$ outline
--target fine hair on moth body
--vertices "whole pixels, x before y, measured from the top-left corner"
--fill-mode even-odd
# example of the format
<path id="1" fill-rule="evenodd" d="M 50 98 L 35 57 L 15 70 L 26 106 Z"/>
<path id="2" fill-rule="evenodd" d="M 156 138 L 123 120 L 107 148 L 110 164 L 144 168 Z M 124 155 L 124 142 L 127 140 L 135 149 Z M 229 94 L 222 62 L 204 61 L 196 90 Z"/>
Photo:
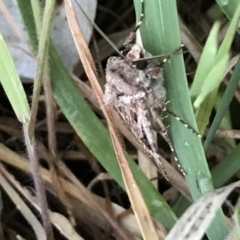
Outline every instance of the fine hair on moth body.
<path id="1" fill-rule="evenodd" d="M 185 175 L 185 172 L 180 164 L 172 142 L 167 131 L 167 126 L 163 123 L 164 113 L 173 115 L 177 120 L 181 122 L 194 133 L 198 135 L 199 134 L 175 114 L 169 110 L 166 105 L 166 91 L 164 85 L 164 81 L 162 65 L 175 53 L 181 50 L 182 46 L 165 58 L 161 64 L 157 59 L 158 57 L 153 56 L 138 44 L 133 43 L 136 31 L 138 30 L 144 20 L 144 0 L 140 0 L 142 10 L 139 21 L 134 29 L 126 39 L 123 45 L 124 48 L 119 57 L 110 57 L 107 62 L 106 71 L 106 80 L 104 96 L 104 100 L 105 104 L 111 106 L 116 110 L 123 121 L 141 145 L 146 153 L 156 166 L 160 173 L 168 180 L 168 177 L 160 157 L 157 144 L 155 143 L 153 131 L 155 130 L 160 133 L 168 144 L 174 156 L 176 162 L 180 171 Z"/>

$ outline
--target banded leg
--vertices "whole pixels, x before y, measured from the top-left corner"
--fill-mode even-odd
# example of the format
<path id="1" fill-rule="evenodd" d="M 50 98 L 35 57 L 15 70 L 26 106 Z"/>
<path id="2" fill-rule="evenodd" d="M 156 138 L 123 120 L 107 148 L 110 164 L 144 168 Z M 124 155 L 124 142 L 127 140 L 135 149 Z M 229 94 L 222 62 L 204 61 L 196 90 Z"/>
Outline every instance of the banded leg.
<path id="1" fill-rule="evenodd" d="M 196 130 L 187 123 L 181 118 L 176 114 L 166 107 L 167 104 L 171 102 L 170 101 L 166 101 L 168 102 L 165 102 L 164 106 L 161 107 L 161 109 L 162 111 L 167 113 L 172 116 L 177 120 L 180 122 L 187 128 L 191 131 L 192 131 L 192 133 L 196 135 L 200 138 L 202 137 Z M 167 115 L 166 117 L 168 117 Z"/>
<path id="2" fill-rule="evenodd" d="M 179 160 L 176 153 L 175 149 L 171 140 L 169 136 L 167 131 L 167 127 L 164 124 L 162 120 L 158 115 L 157 117 L 157 113 L 156 111 L 152 111 L 154 119 L 156 120 L 160 128 L 160 130 L 159 132 L 164 139 L 167 143 L 169 146 L 171 151 L 174 156 L 174 160 L 175 160 L 179 169 L 185 177 L 186 174 L 181 165 L 180 164 Z"/>
<path id="3" fill-rule="evenodd" d="M 200 138 L 203 137 L 194 129 L 176 114 L 170 110 L 166 108 L 166 110 L 165 110 L 168 114 L 173 116 L 174 118 L 180 122 L 187 128 L 191 131 L 192 131 L 192 133 L 196 135 Z"/>

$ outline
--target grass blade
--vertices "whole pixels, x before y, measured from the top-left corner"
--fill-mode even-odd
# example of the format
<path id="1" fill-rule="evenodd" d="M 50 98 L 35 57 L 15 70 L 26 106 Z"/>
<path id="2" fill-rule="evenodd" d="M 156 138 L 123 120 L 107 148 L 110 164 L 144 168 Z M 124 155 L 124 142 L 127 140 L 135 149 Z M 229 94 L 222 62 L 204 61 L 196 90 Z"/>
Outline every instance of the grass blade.
<path id="1" fill-rule="evenodd" d="M 216 131 L 218 128 L 231 102 L 235 92 L 238 86 L 240 77 L 240 58 L 238 58 L 238 61 L 236 65 L 235 66 L 233 73 L 229 82 L 226 90 L 220 103 L 215 116 L 212 124 L 209 131 L 206 139 L 204 143 L 204 149 L 206 150 L 210 144 Z"/>
<path id="2" fill-rule="evenodd" d="M 25 130 L 28 125 L 30 113 L 30 109 L 28 104 L 26 95 L 24 90 L 20 79 L 17 73 L 16 69 L 9 53 L 6 45 L 2 37 L 1 32 L 0 35 L 0 80 L 7 96 L 16 115 L 19 121 L 21 121 Z M 19 197 L 13 190 L 1 175 L 1 182 L 3 187 L 9 195 L 11 197 L 15 196 L 13 201 L 23 208 L 25 212 L 23 214 L 28 220 L 32 219 L 29 223 L 32 223 L 33 228 L 39 239 L 46 239 L 46 235 L 42 228 L 40 224 L 31 212 L 22 201 Z"/>
<path id="3" fill-rule="evenodd" d="M 240 157 L 239 159 L 240 153 L 240 144 L 238 144 L 232 152 L 216 166 L 212 169 L 212 174 L 214 182 L 214 186 L 218 187 L 221 186 L 227 182 L 233 175 L 239 171 L 240 167 Z"/>
<path id="4" fill-rule="evenodd" d="M 202 85 L 205 81 L 207 74 L 211 69 L 213 66 L 215 58 L 216 58 L 218 46 L 217 43 L 218 32 L 220 27 L 220 23 L 216 22 L 218 23 L 215 23 L 209 35 L 202 52 L 197 69 L 190 92 L 191 97 L 192 101 L 196 99 L 196 97 L 200 94 Z"/>
<path id="5" fill-rule="evenodd" d="M 165 1 L 158 0 L 154 1 L 145 1 L 145 18 L 142 26 L 140 30 L 145 49 L 155 55 L 171 53 L 180 46 L 180 38 L 177 12 L 175 0 L 171 0 Z M 176 120 L 171 118 L 170 121 L 170 131 L 174 144 L 177 153 L 182 166 L 186 172 L 186 180 L 194 200 L 196 200 L 207 191 L 211 191 L 213 187 L 210 174 L 201 142 L 197 136 L 187 129 Z M 190 100 L 189 92 L 187 84 L 182 55 L 172 57 L 169 63 L 164 64 L 165 82 L 168 97 L 171 101 L 168 107 L 193 127 L 196 127 Z M 210 239 L 223 239 L 227 233 L 227 227 L 222 213 L 219 211 L 207 232 Z M 140 13 L 140 1 L 136 0 L 134 2 L 137 9 L 137 17 Z M 207 181 L 209 184 L 202 184 Z"/>
<path id="6" fill-rule="evenodd" d="M 229 1 L 221 0 L 216 0 L 216 1 L 221 9 L 228 18 L 229 20 L 233 19 L 234 14 L 239 5 L 239 0 L 233 0 Z M 237 31 L 240 33 L 240 28 L 239 26 Z"/>
<path id="7" fill-rule="evenodd" d="M 203 235 L 211 221 L 214 217 L 217 210 L 223 204 L 227 197 L 235 188 L 240 186 L 240 181 L 234 183 L 216 190 L 208 193 L 202 197 L 196 202 L 191 206 L 188 209 L 183 215 L 178 222 L 170 232 L 166 239 L 167 240 L 176 240 L 174 239 L 182 240 L 189 239 L 194 240 L 198 240 L 202 239 Z"/>
<path id="8" fill-rule="evenodd" d="M 228 53 L 227 55 L 223 55 L 223 57 L 216 62 L 205 78 L 204 82 L 202 84 L 200 92 L 198 96 L 194 102 L 194 106 L 195 108 L 199 108 L 199 107 L 208 94 L 215 90 L 217 84 L 218 86 L 219 84 L 219 80 L 221 80 L 225 72 L 225 69 L 229 60 L 229 58 Z"/>
<path id="9" fill-rule="evenodd" d="M 7 95 L 13 109 L 19 121 L 24 122 L 28 119 L 29 119 L 30 113 L 30 109 L 27 100 L 27 98 L 22 85 L 11 57 L 1 33 L 0 34 L 0 53 L 1 51 L 0 58 L 0 80 L 4 89 L 4 90 Z"/>
<path id="10" fill-rule="evenodd" d="M 217 81 L 215 80 L 211 87 L 212 91 L 204 100 L 201 105 L 197 111 L 196 117 L 200 133 L 202 134 L 205 130 L 209 120 L 213 107 L 215 103 L 216 95 L 222 78 L 218 78 Z M 235 12 L 232 20 L 231 21 L 230 25 L 222 43 L 219 49 L 215 60 L 214 66 L 215 68 L 220 59 L 228 54 L 234 36 L 237 29 L 239 20 L 240 12 L 240 5 L 239 3 L 238 7 Z M 226 69 L 227 65 L 223 68 Z M 210 88 L 208 91 L 210 92 Z"/>

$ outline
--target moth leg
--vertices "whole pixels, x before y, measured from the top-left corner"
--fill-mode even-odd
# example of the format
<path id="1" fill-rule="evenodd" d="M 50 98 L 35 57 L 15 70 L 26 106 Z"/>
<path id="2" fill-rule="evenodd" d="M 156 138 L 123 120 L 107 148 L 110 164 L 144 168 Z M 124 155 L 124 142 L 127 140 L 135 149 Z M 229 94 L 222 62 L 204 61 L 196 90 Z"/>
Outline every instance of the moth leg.
<path id="1" fill-rule="evenodd" d="M 178 121 L 180 122 L 194 134 L 200 138 L 202 137 L 201 134 L 200 134 L 192 127 L 182 119 L 176 114 L 170 110 L 166 108 L 166 112 L 171 115 Z"/>
<path id="2" fill-rule="evenodd" d="M 163 122 L 161 116 L 160 118 L 156 110 L 155 109 L 152 111 L 154 119 L 156 120 L 158 124 L 160 129 L 159 132 L 164 139 L 168 144 L 172 153 L 173 153 L 174 159 L 176 162 L 179 169 L 185 177 L 186 174 L 181 165 L 180 164 L 179 160 L 177 156 L 176 152 L 171 139 L 170 138 L 168 134 L 167 128 Z"/>

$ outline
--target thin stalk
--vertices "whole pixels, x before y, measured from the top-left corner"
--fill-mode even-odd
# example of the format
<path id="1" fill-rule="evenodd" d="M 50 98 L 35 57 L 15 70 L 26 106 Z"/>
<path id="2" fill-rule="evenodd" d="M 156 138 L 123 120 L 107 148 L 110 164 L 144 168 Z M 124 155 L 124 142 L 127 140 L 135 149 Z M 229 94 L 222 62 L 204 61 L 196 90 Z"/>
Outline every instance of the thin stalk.
<path id="1" fill-rule="evenodd" d="M 36 152 L 35 145 L 35 141 L 34 143 L 32 138 L 31 140 L 28 133 L 28 126 L 30 126 L 26 123 L 23 123 L 23 130 L 25 142 L 30 161 L 30 167 L 34 182 L 34 185 L 36 190 L 36 194 L 37 200 L 41 210 L 42 221 L 44 226 L 44 228 L 47 234 L 47 239 L 50 240 L 54 239 L 50 220 L 48 211 L 48 207 L 46 197 L 45 191 L 44 187 L 39 168 L 39 164 Z"/>
<path id="2" fill-rule="evenodd" d="M 54 0 L 48 0 L 45 4 L 44 15 L 43 13 L 42 29 L 41 26 L 41 10 L 39 6 L 37 7 L 36 1 L 32 1 L 32 6 L 34 10 L 34 14 L 36 27 L 39 38 L 39 42 L 38 55 L 36 76 L 34 82 L 33 97 L 31 109 L 30 121 L 24 124 L 23 126 L 25 141 L 29 156 L 32 173 L 36 190 L 37 199 L 40 206 L 42 212 L 42 216 L 43 224 L 47 234 L 47 237 L 49 240 L 54 239 L 51 224 L 49 217 L 47 202 L 44 188 L 39 169 L 39 164 L 35 149 L 34 134 L 37 113 L 38 111 L 38 105 L 41 87 L 43 80 L 44 76 L 48 75 L 47 71 L 48 67 L 48 54 L 50 35 L 51 25 L 54 12 L 55 2 Z"/>
<path id="3" fill-rule="evenodd" d="M 46 59 L 48 62 L 48 52 L 51 26 L 54 10 L 55 5 L 55 1 L 53 0 L 47 0 L 46 3 L 42 24 L 43 27 L 41 32 L 39 36 L 39 43 L 38 56 L 37 65 L 36 76 L 34 81 L 33 98 L 31 109 L 31 114 L 29 126 L 29 131 L 30 139 L 32 139 L 34 134 L 34 129 L 36 121 L 37 111 L 38 113 L 38 104 L 40 93 L 42 83 L 44 74 L 44 70 L 46 70 L 45 65 Z"/>

